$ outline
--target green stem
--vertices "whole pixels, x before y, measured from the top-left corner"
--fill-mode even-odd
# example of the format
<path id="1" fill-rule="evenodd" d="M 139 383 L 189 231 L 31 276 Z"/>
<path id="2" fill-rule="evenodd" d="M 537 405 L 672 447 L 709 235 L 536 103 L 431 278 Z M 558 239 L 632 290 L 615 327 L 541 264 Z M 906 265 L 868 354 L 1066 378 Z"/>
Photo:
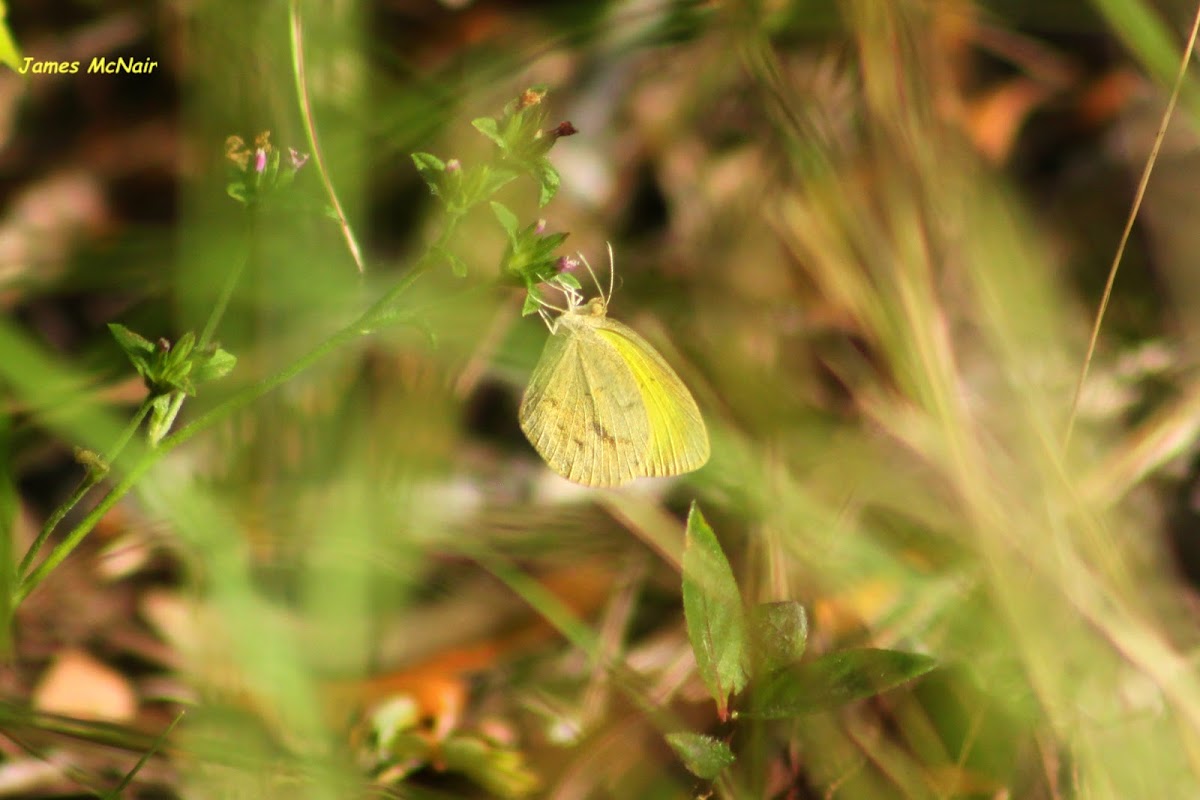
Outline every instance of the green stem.
<path id="1" fill-rule="evenodd" d="M 304 59 L 303 32 L 298 0 L 291 0 L 288 5 L 289 16 L 290 42 L 297 97 L 300 114 L 314 162 L 348 248 L 360 274 L 366 272 L 361 251 L 330 178 L 317 137 L 314 114 L 310 103 Z"/>
<path id="2" fill-rule="evenodd" d="M 197 342 L 196 349 L 201 350 L 210 343 L 215 331 L 227 308 L 233 293 L 244 271 L 248 261 L 248 256 L 243 256 L 230 272 L 213 308 L 202 332 Z"/>
<path id="3" fill-rule="evenodd" d="M 20 563 L 16 574 L 22 577 L 31 567 L 34 559 L 58 525 L 65 517 L 104 476 L 103 473 L 89 468 L 72 495 L 49 516 Z M 125 427 L 118 439 L 103 458 L 106 463 L 110 464 L 117 458 L 139 427 L 150 409 L 149 400 L 145 400 Z"/>
<path id="4" fill-rule="evenodd" d="M 149 412 L 152 406 L 149 396 L 139 406 L 136 412 L 107 453 L 103 457 L 104 461 L 111 465 L 118 458 L 134 435 Z"/>
<path id="5" fill-rule="evenodd" d="M 445 248 L 462 217 L 462 213 L 449 216 L 436 243 L 428 248 L 406 276 L 367 309 L 351 327 L 362 327 L 364 333 L 370 332 L 379 323 L 392 320 L 395 316 L 389 312 L 394 303 L 421 274 L 431 265 L 433 261 Z"/>
<path id="6" fill-rule="evenodd" d="M 119 800 L 122 791 L 131 783 L 133 779 L 155 753 L 163 749 L 170 734 L 183 717 L 185 712 L 181 710 L 170 724 L 157 738 L 152 747 L 147 748 L 135 765 L 114 788 L 105 794 L 104 800 Z"/>

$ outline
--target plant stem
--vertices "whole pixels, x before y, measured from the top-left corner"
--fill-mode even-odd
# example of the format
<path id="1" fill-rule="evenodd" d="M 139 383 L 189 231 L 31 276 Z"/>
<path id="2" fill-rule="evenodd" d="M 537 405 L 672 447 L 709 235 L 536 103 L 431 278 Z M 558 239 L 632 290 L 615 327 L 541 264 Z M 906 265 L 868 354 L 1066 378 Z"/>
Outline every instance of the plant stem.
<path id="1" fill-rule="evenodd" d="M 63 518 L 74 508 L 93 487 L 103 479 L 104 473 L 89 468 L 72 495 L 49 516 L 18 566 L 17 575 L 22 576 L 30 569 L 37 554 Z M 111 464 L 119 455 L 139 427 L 150 409 L 150 404 L 147 398 L 140 406 L 108 453 L 102 457 L 105 462 Z"/>
<path id="2" fill-rule="evenodd" d="M 290 37 L 293 71 L 300 114 L 308 140 L 314 162 L 348 248 L 360 274 L 366 272 L 361 251 L 330 178 L 316 134 L 315 120 L 310 101 L 304 60 L 303 29 L 297 0 L 291 0 L 288 5 Z"/>
<path id="3" fill-rule="evenodd" d="M 248 257 L 243 255 L 242 259 L 231 269 L 197 342 L 196 349 L 202 349 L 209 344 L 221 319 L 226 311 L 234 290 L 244 271 L 248 261 Z"/>

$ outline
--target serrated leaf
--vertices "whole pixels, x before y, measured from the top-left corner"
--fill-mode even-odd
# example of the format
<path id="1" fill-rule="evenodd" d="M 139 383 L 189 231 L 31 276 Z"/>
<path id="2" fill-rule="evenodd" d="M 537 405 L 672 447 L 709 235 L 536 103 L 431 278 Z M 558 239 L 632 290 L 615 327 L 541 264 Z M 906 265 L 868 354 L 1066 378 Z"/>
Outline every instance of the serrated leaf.
<path id="1" fill-rule="evenodd" d="M 497 219 L 506 232 L 508 236 L 509 241 L 515 243 L 519 232 L 519 223 L 517 217 L 505 206 L 499 202 L 491 201 L 490 206 Z"/>
<path id="2" fill-rule="evenodd" d="M 507 145 L 500 131 L 496 120 L 489 117 L 483 117 L 472 120 L 472 125 L 479 131 L 503 150 L 507 150 Z"/>
<path id="3" fill-rule="evenodd" d="M 755 687 L 752 706 L 745 716 L 766 719 L 782 719 L 834 708 L 884 692 L 933 669 L 937 661 L 927 656 L 899 651 L 866 648 L 830 653 L 810 662 L 788 666 L 776 671 Z"/>
<path id="4" fill-rule="evenodd" d="M 723 770 L 733 764 L 736 759 L 728 745 L 721 741 L 709 736 L 688 732 L 666 734 L 665 739 L 679 757 L 688 771 L 702 780 L 711 781 L 715 780 Z"/>
<path id="5" fill-rule="evenodd" d="M 760 604 L 751 609 L 749 620 L 750 658 L 754 676 L 766 676 L 779 669 L 799 661 L 805 652 L 808 632 L 808 621 L 804 606 L 794 600 Z"/>
<path id="6" fill-rule="evenodd" d="M 746 638 L 743 607 L 734 575 L 715 535 L 694 501 L 688 517 L 682 565 L 682 595 L 688 633 L 701 677 L 717 704 L 719 717 L 723 720 L 728 717 L 728 695 L 739 692 L 746 684 Z"/>

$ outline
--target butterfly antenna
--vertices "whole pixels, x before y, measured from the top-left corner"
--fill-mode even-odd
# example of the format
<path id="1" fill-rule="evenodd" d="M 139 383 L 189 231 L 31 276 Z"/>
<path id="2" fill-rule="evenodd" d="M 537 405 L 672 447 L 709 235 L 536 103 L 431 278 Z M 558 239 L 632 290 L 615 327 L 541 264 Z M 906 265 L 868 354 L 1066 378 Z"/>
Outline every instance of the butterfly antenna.
<path id="1" fill-rule="evenodd" d="M 585 256 L 580 251 L 579 257 L 589 273 L 598 291 L 599 291 L 607 307 L 608 299 L 603 296 L 603 290 L 594 271 L 591 267 Z"/>
<path id="2" fill-rule="evenodd" d="M 613 248 L 610 242 L 606 242 L 610 264 L 610 284 L 608 296 L 605 301 L 606 305 L 611 301 L 615 285 L 615 264 Z"/>

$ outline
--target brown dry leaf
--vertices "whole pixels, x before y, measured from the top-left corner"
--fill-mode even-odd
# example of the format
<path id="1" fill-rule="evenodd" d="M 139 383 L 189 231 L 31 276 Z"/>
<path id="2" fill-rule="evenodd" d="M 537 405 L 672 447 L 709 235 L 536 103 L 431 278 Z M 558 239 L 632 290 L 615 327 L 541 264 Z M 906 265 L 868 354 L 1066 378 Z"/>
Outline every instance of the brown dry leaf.
<path id="1" fill-rule="evenodd" d="M 994 163 L 1002 163 L 1010 154 L 1019 132 L 1032 111 L 1050 94 L 1047 88 L 1033 81 L 1023 78 L 1017 78 L 995 88 L 967 104 L 964 123 L 967 135 L 980 153 Z"/>
<path id="2" fill-rule="evenodd" d="M 117 722 L 126 722 L 135 718 L 138 702 L 134 688 L 124 676 L 82 650 L 68 649 L 60 652 L 42 676 L 32 696 L 33 706 L 42 711 L 61 714 L 83 719 Z"/>

